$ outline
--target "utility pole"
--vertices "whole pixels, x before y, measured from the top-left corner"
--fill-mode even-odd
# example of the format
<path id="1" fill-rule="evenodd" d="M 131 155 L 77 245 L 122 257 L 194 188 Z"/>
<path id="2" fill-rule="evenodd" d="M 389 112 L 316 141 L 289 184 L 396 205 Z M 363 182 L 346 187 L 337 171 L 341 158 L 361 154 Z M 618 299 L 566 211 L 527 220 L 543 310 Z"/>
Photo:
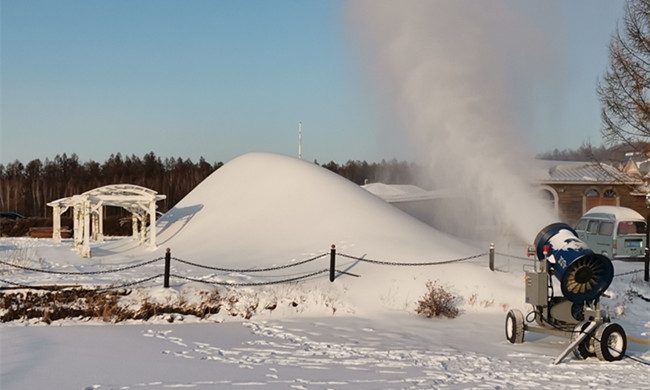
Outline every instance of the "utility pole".
<path id="1" fill-rule="evenodd" d="M 301 122 L 299 122 L 298 125 L 298 159 L 302 159 L 301 146 L 301 140 L 302 136 L 301 127 Z"/>

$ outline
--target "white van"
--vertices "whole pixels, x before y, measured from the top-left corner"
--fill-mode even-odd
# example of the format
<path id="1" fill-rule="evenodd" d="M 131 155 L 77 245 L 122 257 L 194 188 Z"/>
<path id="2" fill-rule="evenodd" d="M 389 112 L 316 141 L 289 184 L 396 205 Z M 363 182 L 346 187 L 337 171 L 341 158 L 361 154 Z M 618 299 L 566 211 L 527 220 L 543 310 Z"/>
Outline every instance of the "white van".
<path id="1" fill-rule="evenodd" d="M 591 209 L 581 217 L 575 228 L 579 238 L 585 242 L 594 252 L 603 254 L 613 259 L 618 258 L 641 258 L 645 257 L 646 237 L 646 223 L 645 218 L 637 212 L 626 207 L 608 206 L 598 206 Z"/>

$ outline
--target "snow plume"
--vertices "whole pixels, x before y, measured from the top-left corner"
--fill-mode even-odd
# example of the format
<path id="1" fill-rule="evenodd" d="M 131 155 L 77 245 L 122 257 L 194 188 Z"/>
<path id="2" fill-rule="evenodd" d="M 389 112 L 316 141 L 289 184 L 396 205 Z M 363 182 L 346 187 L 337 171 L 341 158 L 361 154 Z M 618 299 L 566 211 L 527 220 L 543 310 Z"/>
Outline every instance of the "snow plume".
<path id="1" fill-rule="evenodd" d="M 543 78 L 550 76 L 556 63 L 549 55 L 553 43 L 544 37 L 515 2 L 497 0 L 486 2 L 453 0 L 447 1 L 351 1 L 347 10 L 348 21 L 370 83 L 394 111 L 418 161 L 426 163 L 430 182 L 438 189 L 452 189 L 466 195 L 473 202 L 466 215 L 459 214 L 460 208 L 447 208 L 447 213 L 435 214 L 445 225 L 461 223 L 457 229 L 496 223 L 503 233 L 513 234 L 530 243 L 542 227 L 554 220 L 548 207 L 538 200 L 532 181 L 532 156 L 523 145 L 520 132 L 525 131 L 527 116 L 521 99 L 530 99 L 528 93 L 517 95 L 516 90 L 528 89 L 531 94 Z"/>

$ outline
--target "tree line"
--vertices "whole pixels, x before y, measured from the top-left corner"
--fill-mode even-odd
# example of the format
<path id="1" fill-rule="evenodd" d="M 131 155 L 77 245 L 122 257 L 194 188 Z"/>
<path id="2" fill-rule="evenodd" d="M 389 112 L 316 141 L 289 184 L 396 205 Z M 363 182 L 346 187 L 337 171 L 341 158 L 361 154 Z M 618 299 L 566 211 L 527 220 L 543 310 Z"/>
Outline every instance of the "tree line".
<path id="1" fill-rule="evenodd" d="M 351 160 L 344 164 L 340 165 L 332 161 L 321 166 L 327 169 L 342 176 L 358 185 L 369 183 L 379 182 L 387 184 L 414 184 L 426 187 L 430 187 L 423 174 L 424 170 L 422 166 L 412 162 L 400 161 L 394 159 L 390 161 L 383 160 L 379 163 L 368 163 L 367 161 Z"/>
<path id="2" fill-rule="evenodd" d="M 624 161 L 627 153 L 639 153 L 646 156 L 650 150 L 650 143 L 643 141 L 636 141 L 634 142 L 624 142 L 607 146 L 603 145 L 599 146 L 593 146 L 586 143 L 575 149 L 568 149 L 558 150 L 557 148 L 552 151 L 538 154 L 535 158 L 545 160 L 568 161 L 602 162 L 611 164 L 615 166 Z"/>
<path id="3" fill-rule="evenodd" d="M 124 157 L 119 153 L 111 155 L 105 162 L 99 163 L 95 161 L 81 162 L 76 154 L 68 155 L 64 154 L 45 160 L 36 159 L 24 164 L 17 160 L 6 165 L 0 164 L 0 211 L 9 211 L 32 217 L 51 217 L 51 208 L 47 206 L 48 202 L 82 193 L 95 188 L 112 184 L 133 184 L 146 187 L 165 195 L 166 199 L 158 204 L 160 211 L 165 212 L 175 205 L 202 181 L 222 166 L 223 162 L 209 163 L 202 157 L 196 164 L 189 159 L 175 158 L 161 158 L 151 152 L 141 157 L 133 155 Z M 350 161 L 341 165 L 332 161 L 321 166 L 358 184 L 380 181 L 385 183 L 398 184 L 415 183 L 421 168 L 415 164 L 395 160 L 370 163 L 363 161 Z M 109 208 L 105 211 L 110 215 L 121 215 L 125 212 L 118 208 Z"/>
<path id="4" fill-rule="evenodd" d="M 63 154 L 44 161 L 36 159 L 24 164 L 18 160 L 6 165 L 0 164 L 0 210 L 16 212 L 26 216 L 41 217 L 52 216 L 47 203 L 62 198 L 67 197 L 109 184 L 134 184 L 149 188 L 166 195 L 167 199 L 158 205 L 164 212 L 174 205 L 210 174 L 223 165 L 221 162 L 210 164 L 202 158 L 195 164 L 190 159 L 172 158 L 161 159 L 151 152 L 141 158 L 135 155 L 123 157 L 120 153 L 112 155 L 102 164 L 93 161 L 81 162 L 76 154 L 69 155 Z M 106 212 L 121 213 L 119 208 L 109 208 Z"/>
<path id="5" fill-rule="evenodd" d="M 10 211 L 33 217 L 51 217 L 51 209 L 47 206 L 48 202 L 81 193 L 99 187 L 112 184 L 134 184 L 149 188 L 165 195 L 167 200 L 159 203 L 159 210 L 165 213 L 207 177 L 222 166 L 222 162 L 210 163 L 201 157 L 197 163 L 181 158 L 161 158 L 150 152 L 142 157 L 113 154 L 103 164 L 93 161 L 81 162 L 76 154 L 69 155 L 63 154 L 43 161 L 36 159 L 25 164 L 15 161 L 6 165 L 0 164 L 0 211 Z M 359 185 L 376 182 L 388 184 L 414 184 L 426 189 L 436 188 L 430 176 L 425 174 L 426 169 L 418 164 L 394 159 L 377 163 L 355 160 L 341 164 L 331 161 L 321 166 Z M 538 155 L 540 159 L 575 161 L 622 161 L 625 152 L 637 150 L 650 150 L 648 143 L 637 143 L 632 148 L 628 143 L 610 147 L 583 145 L 575 150 L 554 151 Z M 123 211 L 118 208 L 109 208 L 106 212 L 110 215 L 123 215 Z"/>

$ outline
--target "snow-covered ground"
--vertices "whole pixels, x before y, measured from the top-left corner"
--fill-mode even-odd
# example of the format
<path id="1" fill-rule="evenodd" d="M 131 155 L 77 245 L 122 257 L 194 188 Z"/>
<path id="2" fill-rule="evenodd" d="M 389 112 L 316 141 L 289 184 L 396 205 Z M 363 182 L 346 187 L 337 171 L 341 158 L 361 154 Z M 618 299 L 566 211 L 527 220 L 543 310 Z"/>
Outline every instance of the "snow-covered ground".
<path id="1" fill-rule="evenodd" d="M 215 289 L 230 302 L 219 313 L 203 317 L 164 314 L 145 321 L 127 321 L 116 324 L 80 317 L 45 323 L 36 318 L 0 324 L 0 388 L 5 389 L 77 389 L 252 388 L 345 389 L 430 388 L 645 388 L 650 381 L 650 368 L 637 360 L 650 361 L 650 304 L 641 298 L 650 296 L 650 285 L 642 280 L 643 263 L 614 261 L 616 277 L 601 302 L 632 339 L 626 353 L 635 359 L 604 363 L 595 358 L 579 361 L 570 356 L 557 366 L 552 361 L 569 345 L 566 339 L 527 332 L 524 344 L 512 345 L 505 340 L 504 323 L 508 309 L 530 310 L 524 302 L 524 268 L 532 268 L 532 260 L 521 259 L 524 249 L 517 245 L 497 247 L 496 272 L 488 270 L 487 245 L 461 241 L 421 223 L 355 185 L 313 164 L 278 155 L 248 154 L 230 162 L 207 179 L 157 222 L 158 248 L 139 247 L 128 237 L 93 244 L 91 259 L 79 258 L 71 249 L 70 240 L 57 244 L 48 239 L 0 238 L 0 260 L 34 268 L 67 272 L 105 271 L 135 265 L 164 256 L 166 247 L 173 252 L 171 288 L 163 289 L 161 276 L 131 287 L 133 293 L 120 299 L 119 305 L 136 308 L 146 301 L 181 305 L 194 302 Z M 163 261 L 157 261 L 119 272 L 84 275 L 57 275 L 0 266 L 0 280 L 22 285 L 79 284 L 89 286 L 120 285 L 162 274 Z M 416 303 L 425 294 L 427 281 L 436 281 L 456 296 L 460 315 L 454 319 L 426 319 L 415 314 Z M 372 264 L 352 257 L 398 262 L 432 262 L 475 257 L 450 264 L 415 267 Z M 300 265 L 263 272 L 227 272 L 193 266 L 175 258 L 206 266 L 247 270 L 294 264 Z M 332 283 L 328 280 L 329 254 L 331 244 L 337 245 L 336 280 Z M 314 275 L 296 282 L 254 286 L 247 285 Z M 301 265 L 300 261 L 318 257 Z"/>

